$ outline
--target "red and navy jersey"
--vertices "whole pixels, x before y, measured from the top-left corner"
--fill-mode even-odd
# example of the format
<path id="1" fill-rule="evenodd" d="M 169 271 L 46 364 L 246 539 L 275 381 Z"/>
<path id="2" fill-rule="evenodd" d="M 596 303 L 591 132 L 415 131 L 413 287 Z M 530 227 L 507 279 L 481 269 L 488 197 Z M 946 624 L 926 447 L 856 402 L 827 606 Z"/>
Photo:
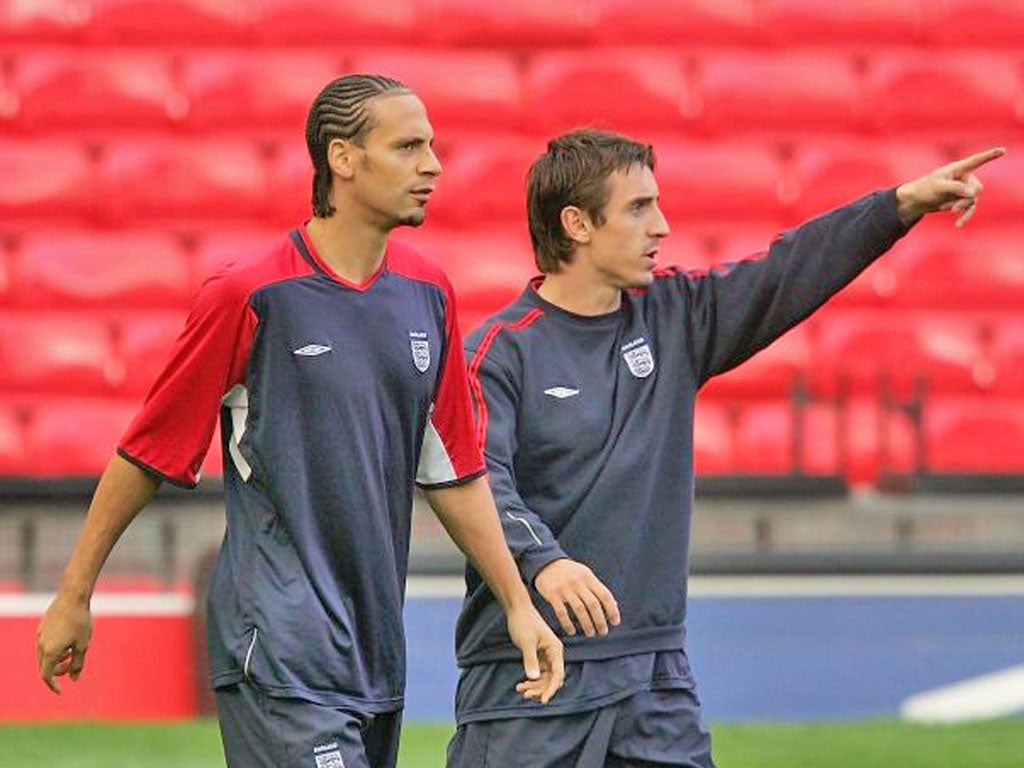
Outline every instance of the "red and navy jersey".
<path id="1" fill-rule="evenodd" d="M 442 272 L 406 246 L 390 243 L 380 270 L 359 286 L 331 272 L 301 226 L 261 258 L 228 268 L 208 280 L 197 295 L 185 329 L 162 373 L 118 448 L 122 456 L 155 475 L 180 485 L 194 486 L 219 414 L 224 453 L 227 526 L 209 596 L 209 639 L 214 687 L 249 679 L 268 693 L 373 713 L 401 707 L 405 675 L 402 615 L 414 484 L 437 488 L 483 475 L 483 461 L 476 441 L 451 288 Z"/>

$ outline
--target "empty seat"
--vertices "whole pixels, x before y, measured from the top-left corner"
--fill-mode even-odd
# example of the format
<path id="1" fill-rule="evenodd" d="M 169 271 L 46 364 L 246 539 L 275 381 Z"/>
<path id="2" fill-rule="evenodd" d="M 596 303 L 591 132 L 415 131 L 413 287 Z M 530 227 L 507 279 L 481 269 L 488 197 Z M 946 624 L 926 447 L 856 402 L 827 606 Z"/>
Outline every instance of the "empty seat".
<path id="1" fill-rule="evenodd" d="M 449 129 L 470 128 L 477 132 L 497 128 L 517 128 L 532 121 L 532 116 L 524 116 L 521 78 L 514 58 L 509 54 L 490 51 L 423 51 L 395 49 L 377 49 L 353 57 L 352 71 L 380 73 L 397 79 L 410 87 L 425 103 L 429 117 L 441 139 Z"/>
<path id="2" fill-rule="evenodd" d="M 77 41 L 90 17 L 90 6 L 82 0 L 33 0 L 29 3 L 22 0 L 0 0 L 0 42 L 15 42 L 33 44 L 64 43 Z"/>
<path id="3" fill-rule="evenodd" d="M 712 131 L 749 132 L 772 134 L 783 132 L 818 133 L 829 131 L 857 131 L 862 125 L 864 109 L 862 88 L 851 58 L 828 53 L 788 53 L 770 56 L 742 51 L 731 51 L 727 53 L 706 55 L 700 59 L 697 72 L 697 95 L 699 100 L 701 124 Z"/>
<path id="4" fill-rule="evenodd" d="M 191 292 L 193 293 L 213 274 L 226 266 L 258 257 L 269 250 L 274 245 L 283 241 L 286 235 L 284 229 L 250 228 L 225 228 L 219 227 L 199 234 L 193 252 Z M 297 217 L 291 224 L 297 225 L 301 219 Z"/>
<path id="5" fill-rule="evenodd" d="M 230 44 L 243 42 L 250 37 L 257 4 L 240 0 L 90 0 L 91 16 L 86 32 L 90 40 L 108 45 L 171 44 Z"/>
<path id="6" fill-rule="evenodd" d="M 847 481 L 853 487 L 868 487 L 877 485 L 885 475 L 908 476 L 916 470 L 918 443 L 914 424 L 905 410 L 883 408 L 879 400 L 873 397 L 859 397 L 845 402 L 839 413 L 839 425 L 841 461 Z"/>
<path id="7" fill-rule="evenodd" d="M 642 51 L 602 50 L 582 50 L 577 52 L 549 52 L 535 55 L 528 68 L 525 82 L 528 119 L 531 127 L 546 134 L 584 126 L 647 132 L 661 128 L 680 128 L 692 117 L 692 97 L 683 74 L 682 60 L 677 54 Z"/>
<path id="8" fill-rule="evenodd" d="M 16 251 L 13 274 L 14 301 L 20 305 L 53 309 L 73 306 L 140 307 L 181 306 L 188 302 L 189 268 L 187 255 L 180 240 L 169 233 L 137 231 L 66 231 L 33 233 L 22 239 Z"/>
<path id="9" fill-rule="evenodd" d="M 931 0 L 926 6 L 927 34 L 930 40 L 952 47 L 994 48 L 1003 46 L 1019 52 L 1024 36 L 1024 7 L 1019 3 L 1000 0 Z"/>
<path id="10" fill-rule="evenodd" d="M 295 140 L 281 142 L 275 146 L 267 165 L 268 187 L 272 192 L 270 203 L 270 210 L 273 222 L 282 226 L 294 226 L 312 216 L 312 184 L 314 171 L 309 152 L 304 142 Z"/>
<path id="11" fill-rule="evenodd" d="M 815 365 L 811 371 L 812 389 L 823 394 L 833 394 L 844 382 L 851 392 L 880 394 L 887 386 L 894 395 L 903 399 L 913 397 L 920 381 L 931 392 L 981 392 L 993 386 L 995 373 L 990 360 L 985 356 L 975 324 L 965 318 L 937 315 L 920 316 L 893 311 L 830 311 L 824 312 L 813 320 Z"/>
<path id="12" fill-rule="evenodd" d="M 800 326 L 791 330 L 735 369 L 710 380 L 702 390 L 705 397 L 714 398 L 785 398 L 794 393 L 794 387 L 806 385 L 799 382 L 805 376 L 812 362 L 811 340 L 807 328 Z"/>
<path id="13" fill-rule="evenodd" d="M 872 60 L 868 76 L 868 104 L 874 124 L 883 131 L 905 136 L 910 131 L 927 131 L 936 136 L 969 135 L 976 132 L 997 138 L 1005 135 L 1007 130 L 1019 131 L 1022 123 L 1018 108 L 1021 96 L 1021 85 L 1017 69 L 1018 65 L 1012 57 L 976 52 L 956 52 L 937 55 L 933 52 L 879 53 Z"/>
<path id="14" fill-rule="evenodd" d="M 117 329 L 118 348 L 125 367 L 124 394 L 138 398 L 140 403 L 143 397 L 149 390 L 159 374 L 166 367 L 173 344 L 185 328 L 186 313 L 182 311 L 157 313 L 147 312 L 124 313 L 119 316 Z"/>
<path id="15" fill-rule="evenodd" d="M 691 142 L 675 140 L 654 141 L 656 167 L 655 174 L 660 193 L 660 206 L 670 220 L 698 220 L 703 226 L 709 218 L 747 222 L 753 219 L 778 218 L 783 216 L 791 199 L 788 182 L 780 160 L 771 146 L 749 142 Z"/>
<path id="16" fill-rule="evenodd" d="M 832 140 L 815 139 L 799 145 L 793 159 L 793 167 L 799 195 L 796 210 L 801 219 L 809 218 L 856 199 L 867 193 L 880 189 L 886 189 L 917 178 L 943 165 L 951 159 L 936 149 L 921 144 L 889 143 L 854 139 Z"/>
<path id="17" fill-rule="evenodd" d="M 736 424 L 735 440 L 736 448 L 736 471 L 743 473 L 775 475 L 784 474 L 836 475 L 841 473 L 838 416 L 835 407 L 823 404 L 811 404 L 798 413 L 786 399 L 746 404 L 739 408 Z"/>
<path id="18" fill-rule="evenodd" d="M 312 0 L 261 0 L 255 28 L 258 41 L 279 45 L 330 45 L 345 48 L 368 44 L 381 44 L 415 42 L 424 34 L 424 28 L 418 21 L 417 0 L 378 0 L 372 3 L 361 0 L 336 0 L 327 4 Z"/>
<path id="19" fill-rule="evenodd" d="M 993 392 L 999 395 L 1024 399 L 1024 317 L 1016 315 L 994 323 L 991 350 L 992 361 L 995 369 L 995 378 Z"/>
<path id="20" fill-rule="evenodd" d="M 719 403 L 702 398 L 698 400 L 695 412 L 693 441 L 695 474 L 706 475 L 729 473 L 735 471 L 735 450 L 733 428 L 728 408 Z"/>
<path id="21" fill-rule="evenodd" d="M 57 398 L 39 402 L 31 411 L 27 426 L 27 444 L 33 474 L 44 476 L 98 476 L 115 453 L 117 443 L 127 428 L 137 409 L 137 403 L 95 398 Z"/>
<path id="22" fill-rule="evenodd" d="M 5 218 L 22 217 L 85 217 L 95 211 L 95 179 L 91 161 L 85 149 L 67 141 L 36 140 L 8 141 L 0 140 L 0 216 Z"/>
<path id="23" fill-rule="evenodd" d="M 147 52 L 60 50 L 36 50 L 20 54 L 15 58 L 13 84 L 18 94 L 19 106 L 13 119 L 24 128 L 33 131 L 58 129 L 109 128 L 167 128 L 181 120 L 187 111 L 187 103 L 174 82 L 171 59 L 167 56 Z"/>
<path id="24" fill-rule="evenodd" d="M 155 218 L 214 217 L 221 219 L 257 219 L 265 215 L 267 190 L 264 162 L 258 147 L 244 142 L 221 140 L 186 141 L 161 139 L 139 140 L 110 143 L 99 168 L 99 184 L 105 216 L 119 223 L 137 217 Z"/>
<path id="25" fill-rule="evenodd" d="M 928 402 L 924 414 L 925 455 L 927 471 L 942 473 L 1024 473 L 1024 404 L 1021 400 L 942 398 Z"/>
<path id="26" fill-rule="evenodd" d="M 909 237 L 900 247 L 899 280 L 892 299 L 894 304 L 915 308 L 962 308 L 968 310 L 1020 309 L 1024 300 L 1024 232 L 1019 229 L 995 230 L 980 229 L 962 233 L 953 229 L 952 216 L 943 227 L 933 227 Z"/>
<path id="27" fill-rule="evenodd" d="M 856 2 L 822 3 L 811 0 L 764 0 L 759 6 L 759 22 L 765 38 L 775 44 L 787 46 L 803 46 L 810 43 L 816 46 L 839 46 L 870 47 L 889 45 L 914 45 L 922 42 L 924 31 L 924 10 L 920 1 L 916 0 L 895 3 L 888 0 L 860 0 Z"/>
<path id="28" fill-rule="evenodd" d="M 181 78 L 189 106 L 186 125 L 201 130 L 232 129 L 250 131 L 256 129 L 280 129 L 288 131 L 296 140 L 301 141 L 310 106 L 322 88 L 343 73 L 343 58 L 334 51 L 280 51 L 262 52 L 257 56 L 250 51 L 218 51 L 211 53 L 197 52 L 186 58 Z"/>
<path id="29" fill-rule="evenodd" d="M 124 378 L 123 365 L 115 355 L 110 329 L 105 321 L 83 316 L 67 315 L 28 316 L 17 314 L 0 314 L 0 390 L 27 393 L 50 392 L 72 394 L 101 394 L 117 390 Z"/>
<path id="30" fill-rule="evenodd" d="M 25 437 L 22 421 L 13 407 L 8 406 L 5 398 L 0 400 L 0 476 L 21 476 L 29 473 L 29 460 L 26 454 Z"/>
<path id="31" fill-rule="evenodd" d="M 474 0 L 422 0 L 421 30 L 432 42 L 448 45 L 495 46 L 508 45 L 524 47 L 546 46 L 587 42 L 591 37 L 595 13 L 594 4 L 585 0 L 507 0 L 501 3 L 481 3 Z"/>
<path id="32" fill-rule="evenodd" d="M 438 180 L 436 190 L 427 208 L 428 217 L 435 217 L 439 221 L 473 224 L 484 221 L 505 222 L 526 226 L 526 179 L 530 166 L 545 148 L 543 141 L 495 137 L 460 143 L 445 153 L 443 160 L 443 174 Z"/>
<path id="33" fill-rule="evenodd" d="M 676 46 L 689 45 L 739 45 L 752 41 L 758 28 L 754 0 L 648 0 L 642 3 L 636 3 L 629 0 L 602 0 L 597 3 L 596 36 L 600 42 L 628 45 L 660 43 Z"/>

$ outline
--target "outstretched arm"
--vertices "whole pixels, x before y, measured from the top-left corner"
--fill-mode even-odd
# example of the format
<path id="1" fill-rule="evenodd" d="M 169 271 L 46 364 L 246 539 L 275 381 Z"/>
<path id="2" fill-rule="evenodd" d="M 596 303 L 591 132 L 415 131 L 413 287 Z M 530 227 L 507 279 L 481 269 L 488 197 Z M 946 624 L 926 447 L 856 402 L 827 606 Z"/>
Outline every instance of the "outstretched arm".
<path id="1" fill-rule="evenodd" d="M 547 703 L 564 682 L 564 665 L 562 644 L 534 607 L 506 544 L 486 479 L 481 477 L 460 485 L 424 490 L 426 498 L 449 534 L 485 580 L 505 612 L 510 638 L 522 653 L 527 680 L 520 684 L 520 691 L 525 697 Z"/>
<path id="2" fill-rule="evenodd" d="M 60 683 L 54 678 L 67 674 L 75 681 L 81 674 L 91 633 L 90 601 L 97 577 L 112 548 L 133 519 L 152 497 L 159 484 L 155 479 L 120 456 L 115 454 L 102 474 L 74 552 L 63 574 L 57 594 L 45 613 L 38 628 L 37 649 L 40 677 L 56 694 L 61 692 Z"/>

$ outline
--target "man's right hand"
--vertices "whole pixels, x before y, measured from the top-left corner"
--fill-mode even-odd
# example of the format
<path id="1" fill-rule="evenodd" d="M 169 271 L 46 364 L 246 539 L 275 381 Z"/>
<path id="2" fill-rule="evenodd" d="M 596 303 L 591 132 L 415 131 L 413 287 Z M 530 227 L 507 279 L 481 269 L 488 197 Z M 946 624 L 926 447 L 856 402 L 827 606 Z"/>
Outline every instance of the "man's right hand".
<path id="1" fill-rule="evenodd" d="M 60 684 L 55 678 L 69 673 L 71 680 L 77 680 L 84 666 L 85 656 L 92 632 L 92 619 L 88 601 L 64 597 L 58 594 L 45 613 L 39 625 L 37 636 L 37 649 L 40 677 L 54 693 L 61 693 Z"/>
<path id="2" fill-rule="evenodd" d="M 551 605 L 565 633 L 570 636 L 576 634 L 576 627 L 570 614 L 570 610 L 586 636 L 607 635 L 610 625 L 614 626 L 620 624 L 620 613 L 614 596 L 586 565 L 568 558 L 562 558 L 547 565 L 535 576 L 534 585 L 539 594 Z"/>

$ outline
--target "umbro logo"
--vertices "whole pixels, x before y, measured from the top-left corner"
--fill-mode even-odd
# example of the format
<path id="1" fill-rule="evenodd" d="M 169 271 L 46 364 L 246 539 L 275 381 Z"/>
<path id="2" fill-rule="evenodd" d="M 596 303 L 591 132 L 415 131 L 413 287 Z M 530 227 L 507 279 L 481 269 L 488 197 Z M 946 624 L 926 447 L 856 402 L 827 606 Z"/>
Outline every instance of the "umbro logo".
<path id="1" fill-rule="evenodd" d="M 562 386 L 555 387 L 544 390 L 544 394 L 560 399 L 564 399 L 575 396 L 579 393 L 579 389 L 570 388 Z"/>
<path id="2" fill-rule="evenodd" d="M 293 354 L 301 356 L 317 356 L 332 351 L 332 347 L 318 344 L 309 344 L 293 351 Z"/>

